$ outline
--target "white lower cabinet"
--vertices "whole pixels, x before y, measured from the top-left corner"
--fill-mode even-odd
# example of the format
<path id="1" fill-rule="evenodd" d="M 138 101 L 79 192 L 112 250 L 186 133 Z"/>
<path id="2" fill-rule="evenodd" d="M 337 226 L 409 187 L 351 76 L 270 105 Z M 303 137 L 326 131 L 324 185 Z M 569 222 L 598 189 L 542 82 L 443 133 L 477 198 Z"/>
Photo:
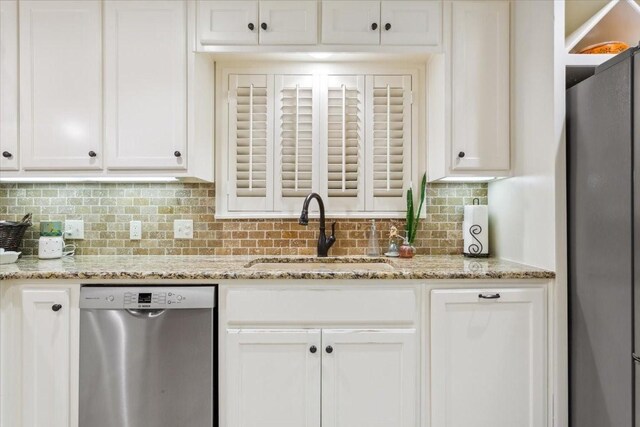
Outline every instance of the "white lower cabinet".
<path id="1" fill-rule="evenodd" d="M 431 292 L 431 427 L 542 427 L 547 425 L 547 335 L 545 293 L 544 288 L 527 288 L 523 289 L 498 289 L 489 291 L 476 289 L 452 290 L 435 290 Z"/>
<path id="2" fill-rule="evenodd" d="M 304 330 L 292 329 L 290 330 L 228 330 L 226 354 L 228 362 L 227 374 L 229 386 L 225 398 L 229 401 L 227 426 L 240 427 L 289 426 L 294 427 L 320 427 L 320 360 L 321 332 L 316 329 Z"/>
<path id="3" fill-rule="evenodd" d="M 294 427 L 359 427 L 379 426 L 410 427 L 416 426 L 417 381 L 417 335 L 415 329 L 385 330 L 369 329 L 365 330 L 349 329 L 337 330 L 299 329 L 262 330 L 250 329 L 227 330 L 226 352 L 228 384 L 227 395 L 227 427 L 289 426 Z"/>
<path id="4" fill-rule="evenodd" d="M 416 409 L 418 374 L 416 351 L 416 331 L 412 329 L 390 330 L 322 330 L 322 427 L 361 427 L 380 426 L 409 427 L 416 426 Z"/>
<path id="5" fill-rule="evenodd" d="M 79 285 L 40 285 L 36 286 L 16 285 L 5 290 L 2 295 L 2 402 L 1 426 L 6 427 L 77 427 L 78 395 L 79 313 L 78 305 Z"/>

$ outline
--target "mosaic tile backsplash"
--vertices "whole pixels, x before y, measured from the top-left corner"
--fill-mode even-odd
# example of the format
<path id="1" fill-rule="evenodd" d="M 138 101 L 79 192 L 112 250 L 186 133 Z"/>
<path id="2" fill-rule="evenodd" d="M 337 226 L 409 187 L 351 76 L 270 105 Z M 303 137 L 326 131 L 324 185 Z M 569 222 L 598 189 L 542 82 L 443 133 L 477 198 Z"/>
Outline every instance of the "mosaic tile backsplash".
<path id="1" fill-rule="evenodd" d="M 299 226 L 296 219 L 215 220 L 215 192 L 213 184 L 191 183 L 151 184 L 75 183 L 70 184 L 0 184 L 0 219 L 17 221 L 27 213 L 33 213 L 34 226 L 27 230 L 22 245 L 24 255 L 36 255 L 40 221 L 75 219 L 84 219 L 84 240 L 67 241 L 77 245 L 77 254 L 82 255 L 315 255 L 318 223 L 316 218 L 310 218 L 309 227 Z M 419 254 L 462 254 L 462 233 L 463 207 L 479 197 L 481 205 L 487 203 L 487 184 L 447 184 L 430 184 L 427 199 L 427 219 L 422 219 L 415 244 Z M 369 219 L 338 219 L 336 230 L 337 241 L 330 251 L 330 255 L 365 255 L 368 243 Z M 194 223 L 194 240 L 173 240 L 173 223 L 174 219 L 192 219 Z M 381 249 L 386 250 L 388 231 L 392 224 L 403 230 L 404 221 L 397 219 L 377 220 Z M 129 241 L 129 224 L 131 220 L 142 220 L 142 240 Z"/>

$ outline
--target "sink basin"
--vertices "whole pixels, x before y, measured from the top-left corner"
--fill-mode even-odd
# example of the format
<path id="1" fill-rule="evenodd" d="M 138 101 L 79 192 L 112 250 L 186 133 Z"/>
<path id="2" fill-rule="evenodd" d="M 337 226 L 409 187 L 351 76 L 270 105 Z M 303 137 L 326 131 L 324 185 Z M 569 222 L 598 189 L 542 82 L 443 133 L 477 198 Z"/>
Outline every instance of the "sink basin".
<path id="1" fill-rule="evenodd" d="M 326 272 L 348 272 L 362 270 L 380 272 L 396 270 L 386 259 L 382 258 L 299 258 L 264 258 L 254 260 L 245 265 L 245 267 L 253 270 L 270 271 L 303 271 Z"/>

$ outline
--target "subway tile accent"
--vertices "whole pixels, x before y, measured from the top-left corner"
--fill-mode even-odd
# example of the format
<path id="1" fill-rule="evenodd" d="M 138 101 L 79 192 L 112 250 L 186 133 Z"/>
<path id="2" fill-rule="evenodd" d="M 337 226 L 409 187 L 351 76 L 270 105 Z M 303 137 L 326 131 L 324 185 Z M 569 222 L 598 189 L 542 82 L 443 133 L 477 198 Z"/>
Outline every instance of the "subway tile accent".
<path id="1" fill-rule="evenodd" d="M 68 241 L 77 244 L 77 254 L 82 255 L 315 255 L 317 239 L 317 218 L 311 215 L 309 226 L 299 226 L 296 219 L 215 220 L 215 193 L 213 184 L 199 183 L 144 184 L 100 183 L 64 184 L 0 184 L 0 219 L 19 220 L 26 213 L 33 212 L 34 224 L 26 233 L 22 245 L 24 255 L 36 255 L 40 221 L 51 220 L 82 219 L 85 223 L 85 240 Z M 487 184 L 429 184 L 427 192 L 427 219 L 422 219 L 415 243 L 418 254 L 462 254 L 462 233 L 463 207 L 479 197 L 481 204 L 487 204 Z M 330 255 L 365 255 L 368 243 L 369 219 L 337 219 L 336 235 L 337 241 L 330 251 Z M 194 240 L 173 240 L 173 223 L 174 219 L 192 219 L 194 223 Z M 381 251 L 385 251 L 389 242 L 387 235 L 392 224 L 402 231 L 405 221 L 398 219 L 376 219 L 379 231 Z M 142 241 L 129 241 L 129 223 L 132 219 L 142 221 Z"/>

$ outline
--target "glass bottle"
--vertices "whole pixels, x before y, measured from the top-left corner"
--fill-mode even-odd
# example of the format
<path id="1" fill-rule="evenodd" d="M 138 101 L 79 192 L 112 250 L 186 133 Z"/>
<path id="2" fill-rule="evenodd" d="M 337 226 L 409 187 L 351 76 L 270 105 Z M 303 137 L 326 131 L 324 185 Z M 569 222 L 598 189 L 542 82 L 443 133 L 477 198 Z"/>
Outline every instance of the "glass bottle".
<path id="1" fill-rule="evenodd" d="M 379 241 L 378 231 L 377 230 L 375 220 L 371 220 L 371 226 L 369 232 L 368 246 L 366 254 L 369 256 L 375 257 L 380 256 Z"/>

